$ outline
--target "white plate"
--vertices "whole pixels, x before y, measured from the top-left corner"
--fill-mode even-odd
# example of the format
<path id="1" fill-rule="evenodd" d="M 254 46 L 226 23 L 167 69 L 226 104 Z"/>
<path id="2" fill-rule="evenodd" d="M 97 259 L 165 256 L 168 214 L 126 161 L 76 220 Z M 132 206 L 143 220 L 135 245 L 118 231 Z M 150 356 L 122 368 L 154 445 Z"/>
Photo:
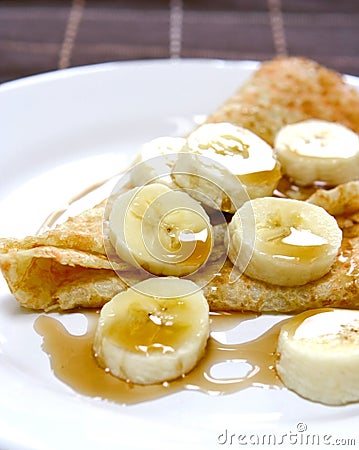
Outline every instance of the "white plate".
<path id="1" fill-rule="evenodd" d="M 114 173 L 129 162 L 140 144 L 160 135 L 182 135 L 229 96 L 255 70 L 256 62 L 231 62 L 200 60 L 156 61 L 105 64 L 60 71 L 0 85 L 0 134 L 1 138 L 0 199 L 0 236 L 20 236 L 35 232 L 47 215 L 85 187 Z M 234 434 L 232 446 L 239 446 L 238 435 L 246 435 L 247 447 L 254 430 L 262 440 L 269 432 L 276 433 L 278 443 L 282 434 L 292 435 L 291 448 L 301 436 L 319 434 L 322 442 L 334 443 L 334 439 L 359 439 L 355 427 L 358 421 L 359 405 L 329 407 L 309 402 L 287 391 L 252 388 L 232 395 L 213 397 L 193 392 L 183 392 L 153 401 L 127 407 L 79 395 L 56 378 L 51 371 L 48 358 L 41 350 L 41 338 L 34 332 L 33 323 L 38 315 L 21 309 L 9 293 L 5 281 L 0 278 L 0 449 L 80 449 L 155 448 L 159 449 L 216 448 L 230 446 L 230 435 Z M 246 333 L 259 334 L 281 317 L 261 316 Z M 77 314 L 60 318 L 69 327 L 79 332 L 84 325 Z M 359 86 L 358 78 L 347 77 L 353 85 Z M 229 435 L 226 444 L 221 435 L 227 431 Z"/>

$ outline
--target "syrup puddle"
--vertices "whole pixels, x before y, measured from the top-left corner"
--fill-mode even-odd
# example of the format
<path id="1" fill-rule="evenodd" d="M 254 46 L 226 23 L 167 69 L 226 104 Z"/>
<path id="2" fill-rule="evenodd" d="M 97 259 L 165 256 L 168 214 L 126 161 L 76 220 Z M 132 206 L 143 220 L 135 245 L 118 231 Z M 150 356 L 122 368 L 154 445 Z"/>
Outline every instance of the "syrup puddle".
<path id="1" fill-rule="evenodd" d="M 80 394 L 112 401 L 126 405 L 157 399 L 174 393 L 187 390 L 200 392 L 211 395 L 220 395 L 231 394 L 252 386 L 272 388 L 282 388 L 283 386 L 274 370 L 276 346 L 278 337 L 283 321 L 276 324 L 257 338 L 247 342 L 236 344 L 227 344 L 221 343 L 210 337 L 208 343 L 205 356 L 190 373 L 179 379 L 161 384 L 144 386 L 126 382 L 116 378 L 98 366 L 92 352 L 92 344 L 99 314 L 92 312 L 85 312 L 88 322 L 87 332 L 80 336 L 70 334 L 59 320 L 49 316 L 42 315 L 37 318 L 34 324 L 34 329 L 43 339 L 42 349 L 48 354 L 54 375 Z M 249 320 L 255 319 L 258 315 L 250 313 L 226 313 L 220 314 L 211 314 L 211 330 L 216 332 L 231 329 Z M 214 376 L 213 373 L 223 372 L 223 365 L 231 365 L 230 376 Z M 233 377 L 233 369 L 237 375 Z"/>

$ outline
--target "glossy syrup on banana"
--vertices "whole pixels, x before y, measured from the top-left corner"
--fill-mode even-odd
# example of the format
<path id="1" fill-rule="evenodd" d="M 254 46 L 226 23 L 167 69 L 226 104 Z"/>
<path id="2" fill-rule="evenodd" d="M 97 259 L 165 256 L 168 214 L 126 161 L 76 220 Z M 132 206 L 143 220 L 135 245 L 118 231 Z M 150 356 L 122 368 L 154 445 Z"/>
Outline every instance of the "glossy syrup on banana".
<path id="1" fill-rule="evenodd" d="M 85 312 L 88 322 L 88 328 L 86 333 L 80 336 L 69 333 L 60 321 L 50 316 L 42 315 L 37 318 L 34 325 L 35 330 L 43 339 L 42 349 L 49 355 L 52 369 L 56 377 L 72 388 L 76 392 L 87 396 L 100 398 L 122 404 L 128 405 L 156 399 L 181 391 L 196 391 L 211 395 L 224 395 L 234 393 L 252 386 L 257 386 L 273 388 L 280 388 L 282 385 L 274 370 L 277 340 L 282 322 L 278 323 L 254 340 L 233 344 L 226 344 L 215 339 L 216 332 L 224 332 L 240 325 L 244 322 L 256 318 L 257 314 L 249 313 L 212 313 L 210 317 L 212 334 L 208 342 L 205 355 L 196 367 L 188 374 L 176 380 L 160 384 L 143 386 L 120 380 L 113 376 L 105 370 L 99 367 L 93 354 L 93 340 L 99 314 L 92 312 Z M 215 370 L 219 364 L 243 364 L 247 367 L 244 374 L 228 377 L 216 376 Z"/>

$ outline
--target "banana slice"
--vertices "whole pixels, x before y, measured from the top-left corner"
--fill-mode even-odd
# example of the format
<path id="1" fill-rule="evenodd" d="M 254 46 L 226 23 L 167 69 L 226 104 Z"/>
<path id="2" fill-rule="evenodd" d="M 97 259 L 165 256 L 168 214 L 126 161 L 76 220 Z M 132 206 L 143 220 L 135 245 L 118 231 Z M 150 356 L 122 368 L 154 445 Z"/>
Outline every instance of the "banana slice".
<path id="1" fill-rule="evenodd" d="M 148 279 L 117 295 L 102 308 L 94 342 L 94 353 L 100 365 L 121 379 L 140 384 L 152 384 L 175 379 L 189 372 L 203 356 L 209 334 L 209 309 L 208 304 L 203 294 L 192 281 L 169 277 Z"/>
<path id="2" fill-rule="evenodd" d="M 285 173 L 298 185 L 309 185 L 319 181 L 332 185 L 336 185 L 359 179 L 359 136 L 352 131 L 340 124 L 319 120 L 308 120 L 283 127 L 278 133 L 275 140 L 275 151 Z"/>
<path id="3" fill-rule="evenodd" d="M 186 193 L 181 191 L 175 191 L 160 183 L 154 183 L 141 187 L 135 188 L 120 195 L 114 200 L 109 217 L 109 236 L 112 244 L 120 258 L 136 267 L 141 267 L 152 274 L 180 276 L 191 274 L 207 261 L 212 249 L 212 228 L 210 224 L 210 219 L 200 204 Z"/>
<path id="4" fill-rule="evenodd" d="M 134 161 L 134 165 L 130 173 L 130 178 L 133 186 L 142 186 L 154 181 L 164 183 L 170 187 L 174 187 L 174 185 L 170 175 L 172 168 L 177 158 L 177 154 L 182 150 L 186 142 L 186 139 L 177 137 L 159 137 L 143 145 Z"/>
<path id="5" fill-rule="evenodd" d="M 233 217 L 229 226 L 230 243 L 229 248 L 229 259 L 250 277 L 273 284 L 287 286 L 302 285 L 321 277 L 329 271 L 335 259 L 341 244 L 342 233 L 334 217 L 330 215 L 321 207 L 298 200 L 269 197 L 266 198 L 255 199 L 244 204 Z M 254 216 L 255 224 L 255 235 L 254 248 L 249 246 L 253 244 L 243 239 L 243 233 Z M 253 253 L 246 267 L 241 266 L 241 261 L 238 257 L 240 251 L 245 255 Z"/>
<path id="6" fill-rule="evenodd" d="M 309 311 L 294 317 L 284 324 L 280 332 L 277 349 L 278 357 L 276 364 L 276 370 L 285 385 L 300 395 L 311 400 L 331 405 L 340 405 L 359 400 L 359 311 L 327 309 Z"/>
<path id="7" fill-rule="evenodd" d="M 174 166 L 173 175 L 176 183 L 183 188 L 191 190 L 191 195 L 208 205 L 208 197 L 216 206 L 227 212 L 233 212 L 249 198 L 253 198 L 271 195 L 276 187 L 281 176 L 280 166 L 275 157 L 272 148 L 264 141 L 249 130 L 227 123 L 203 124 L 188 136 L 187 143 Z M 243 189 L 242 184 L 248 195 L 244 196 Z M 214 187 L 219 185 L 220 189 Z"/>

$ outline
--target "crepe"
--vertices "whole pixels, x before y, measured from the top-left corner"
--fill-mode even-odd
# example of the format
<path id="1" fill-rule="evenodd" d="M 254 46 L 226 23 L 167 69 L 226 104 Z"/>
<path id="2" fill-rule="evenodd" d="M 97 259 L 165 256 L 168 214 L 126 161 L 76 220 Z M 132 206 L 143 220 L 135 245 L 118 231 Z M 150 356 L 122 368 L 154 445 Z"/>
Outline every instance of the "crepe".
<path id="1" fill-rule="evenodd" d="M 339 225 L 343 231 L 343 241 L 336 260 L 331 269 L 326 275 L 319 279 L 301 286 L 288 287 L 271 285 L 267 283 L 252 279 L 244 275 L 231 284 L 229 278 L 233 268 L 228 259 L 220 272 L 205 289 L 205 294 L 212 310 L 247 310 L 259 312 L 298 312 L 321 307 L 333 307 L 353 309 L 359 309 L 359 181 L 344 184 L 327 191 L 320 190 L 312 195 L 307 201 L 322 207 L 332 214 L 340 213 L 336 217 Z"/>
<path id="2" fill-rule="evenodd" d="M 127 270 L 127 266 L 117 262 L 114 268 L 107 258 L 102 235 L 102 220 L 106 203 L 102 203 L 43 234 L 22 239 L 0 239 L 0 268 L 16 300 L 24 307 L 49 311 L 55 309 L 66 310 L 78 307 L 101 307 L 117 293 L 127 288 L 115 271 Z M 313 117 L 342 123 L 359 133 L 359 93 L 346 85 L 340 75 L 313 62 L 300 58 L 285 58 L 262 64 L 260 68 L 238 92 L 208 118 L 209 122 L 229 121 L 250 129 L 272 144 L 275 134 L 282 125 Z M 290 312 L 325 306 L 359 308 L 359 182 L 351 182 L 328 191 L 317 191 L 308 201 L 322 206 L 335 216 L 344 233 L 343 244 L 337 259 L 330 272 L 320 279 L 300 287 L 284 287 L 270 285 L 242 275 L 233 283 L 228 279 L 233 267 L 228 258 L 219 274 L 203 288 L 211 310 L 239 310 L 281 312 Z"/>
<path id="3" fill-rule="evenodd" d="M 0 266 L 11 292 L 21 305 L 28 308 L 48 310 L 57 309 L 65 310 L 80 307 L 100 307 L 127 286 L 116 274 L 106 255 L 102 237 L 102 219 L 105 206 L 105 202 L 73 218 L 69 218 L 66 222 L 39 236 L 30 236 L 23 239 L 0 239 Z M 116 269 L 122 269 L 118 265 Z"/>
<path id="4" fill-rule="evenodd" d="M 248 128 L 272 145 L 276 134 L 282 126 L 311 118 L 315 118 L 335 122 L 339 122 L 359 134 L 359 96 L 358 91 L 346 84 L 341 75 L 307 59 L 293 57 L 276 59 L 262 64 L 260 67 L 246 83 L 216 111 L 209 115 L 207 122 L 230 122 Z"/>

